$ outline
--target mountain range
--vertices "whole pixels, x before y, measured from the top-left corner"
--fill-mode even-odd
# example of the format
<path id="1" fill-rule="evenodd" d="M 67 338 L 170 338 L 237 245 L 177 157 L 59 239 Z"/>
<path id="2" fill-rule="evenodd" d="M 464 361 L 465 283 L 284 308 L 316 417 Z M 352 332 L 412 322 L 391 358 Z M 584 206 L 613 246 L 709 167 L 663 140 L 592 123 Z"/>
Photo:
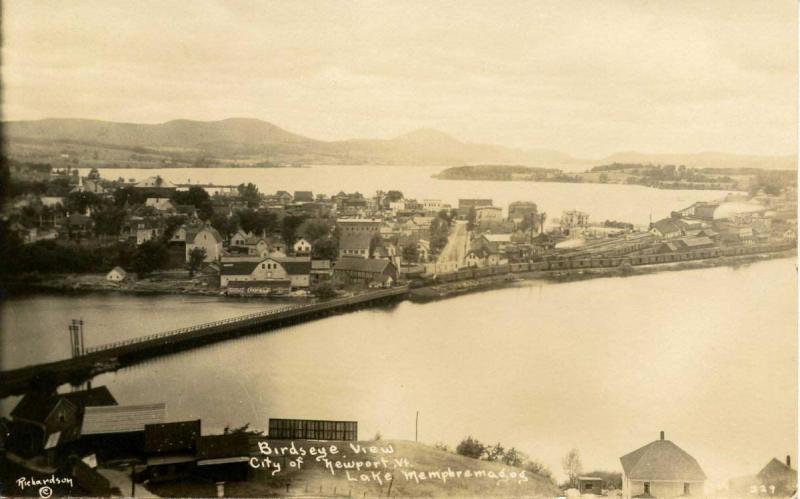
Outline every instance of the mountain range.
<path id="1" fill-rule="evenodd" d="M 607 163 L 669 163 L 700 167 L 757 167 L 773 169 L 794 169 L 796 162 L 795 156 L 747 156 L 707 152 L 695 154 L 649 154 L 637 152 L 623 152 L 599 159 L 576 158 L 566 153 L 545 149 L 521 149 L 495 145 L 464 142 L 438 130 L 421 129 L 390 139 L 357 139 L 334 141 L 323 141 L 290 132 L 268 122 L 249 118 L 231 118 L 218 121 L 175 120 L 159 124 L 137 124 L 84 119 L 51 119 L 3 122 L 3 130 L 7 154 L 15 159 L 44 161 L 67 154 L 78 157 L 82 164 L 111 164 L 119 166 L 190 166 L 310 164 L 440 165 L 445 166 L 468 164 L 511 164 L 576 170 Z"/>

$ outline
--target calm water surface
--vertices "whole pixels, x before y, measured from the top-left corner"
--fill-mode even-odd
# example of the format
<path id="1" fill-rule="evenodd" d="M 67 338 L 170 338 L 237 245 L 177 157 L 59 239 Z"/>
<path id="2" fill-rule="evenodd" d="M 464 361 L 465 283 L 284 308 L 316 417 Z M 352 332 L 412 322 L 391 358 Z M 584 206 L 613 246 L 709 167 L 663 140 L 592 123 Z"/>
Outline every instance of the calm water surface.
<path id="1" fill-rule="evenodd" d="M 697 458 L 713 483 L 724 483 L 729 477 L 757 472 L 770 458 L 794 451 L 796 439 L 796 259 L 779 259 L 736 268 L 717 268 L 557 284 L 526 282 L 513 287 L 426 304 L 404 302 L 389 308 L 366 310 L 184 352 L 98 377 L 94 384 L 106 384 L 122 404 L 167 401 L 169 419 L 202 418 L 205 432 L 246 423 L 265 429 L 268 417 L 358 420 L 361 439 L 380 431 L 387 438 L 413 439 L 415 411 L 420 410 L 420 439 L 454 444 L 468 433 L 482 440 L 516 446 L 560 472 L 560 459 L 572 446 L 580 449 L 585 469 L 619 469 L 618 457 L 656 438 L 660 429 Z M 246 313 L 265 307 L 263 303 L 201 298 L 84 295 L 80 297 L 35 295 L 3 303 L 3 361 L 12 365 L 68 355 L 66 322 L 77 314 L 86 320 L 89 342 L 104 342 L 135 334 Z M 6 412 L 12 400 L 1 405 Z"/>
<path id="2" fill-rule="evenodd" d="M 409 197 L 438 199 L 456 206 L 459 198 L 492 198 L 496 206 L 506 208 L 510 202 L 519 200 L 536 202 L 541 210 L 549 214 L 549 220 L 559 217 L 564 210 L 577 209 L 590 213 L 592 221 L 620 220 L 638 224 L 648 224 L 651 213 L 654 220 L 667 216 L 671 211 L 687 206 L 696 201 L 717 199 L 725 195 L 727 191 L 662 190 L 630 185 L 620 185 L 479 181 L 435 180 L 430 177 L 445 167 L 397 166 L 363 166 L 338 165 L 303 168 L 185 168 L 155 170 L 149 169 L 99 169 L 104 178 L 115 179 L 121 177 L 140 180 L 157 174 L 175 183 L 214 183 L 231 185 L 253 181 L 263 193 L 273 193 L 278 190 L 305 190 L 332 195 L 341 190 L 371 195 L 378 190 L 398 189 Z"/>

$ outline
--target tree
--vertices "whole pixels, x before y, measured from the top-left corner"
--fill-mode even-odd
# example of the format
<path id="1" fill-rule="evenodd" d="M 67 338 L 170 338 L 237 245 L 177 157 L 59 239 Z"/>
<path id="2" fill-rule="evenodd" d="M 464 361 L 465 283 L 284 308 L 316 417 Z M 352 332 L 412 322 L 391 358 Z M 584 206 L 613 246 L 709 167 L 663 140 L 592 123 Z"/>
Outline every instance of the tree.
<path id="1" fill-rule="evenodd" d="M 575 488 L 577 478 L 580 474 L 582 470 L 582 465 L 578 449 L 574 448 L 562 459 L 562 467 L 565 473 L 568 477 L 570 486 Z"/>
<path id="2" fill-rule="evenodd" d="M 475 228 L 476 219 L 477 215 L 476 211 L 474 207 L 470 207 L 467 216 L 467 230 L 470 231 L 474 230 Z"/>
<path id="3" fill-rule="evenodd" d="M 195 247 L 189 252 L 189 256 L 188 267 L 190 272 L 190 276 L 194 276 L 195 271 L 199 269 L 205 261 L 206 257 L 206 250 L 201 247 Z"/>
<path id="4" fill-rule="evenodd" d="M 261 195 L 258 188 L 255 184 L 251 183 L 244 184 L 244 183 L 238 186 L 237 188 L 240 198 L 246 203 L 248 207 L 252 208 L 256 207 L 260 204 L 261 200 Z"/>
<path id="5" fill-rule="evenodd" d="M 154 240 L 150 240 L 140 245 L 137 249 L 132 262 L 134 271 L 141 276 L 146 275 L 154 271 L 165 267 L 169 261 L 169 254 L 167 246 L 162 242 Z"/>
<path id="6" fill-rule="evenodd" d="M 119 234 L 122 223 L 126 216 L 125 210 L 115 205 L 111 205 L 95 211 L 92 215 L 96 230 L 98 234 L 109 235 L 115 235 Z"/>
<path id="7" fill-rule="evenodd" d="M 225 238 L 226 238 L 233 234 L 239 229 L 240 225 L 239 218 L 237 214 L 230 216 L 220 213 L 215 213 L 210 220 L 211 225 Z"/>
<path id="8" fill-rule="evenodd" d="M 486 461 L 500 461 L 504 459 L 505 453 L 505 449 L 499 441 L 494 446 L 490 446 L 486 448 Z"/>
<path id="9" fill-rule="evenodd" d="M 480 459 L 486 451 L 486 446 L 476 439 L 473 439 L 470 435 L 460 442 L 456 448 L 456 453 L 463 456 L 475 459 Z"/>
<path id="10" fill-rule="evenodd" d="M 382 245 L 382 239 L 380 235 L 376 233 L 372 237 L 369 244 L 369 249 L 368 253 L 369 257 L 373 256 L 374 252 L 378 247 Z"/>
<path id="11" fill-rule="evenodd" d="M 513 447 L 506 451 L 502 458 L 502 462 L 509 466 L 522 467 L 527 458 L 525 454 Z"/>
<path id="12" fill-rule="evenodd" d="M 305 217 L 297 215 L 289 215 L 283 218 L 283 225 L 281 231 L 282 237 L 287 246 L 290 246 L 294 244 L 296 237 L 297 230 L 300 226 L 305 221 Z"/>
<path id="13" fill-rule="evenodd" d="M 188 191 L 175 191 L 172 195 L 172 199 L 176 204 L 193 206 L 197 209 L 198 215 L 201 219 L 206 220 L 210 219 L 213 214 L 213 205 L 209 196 L 206 190 L 199 186 L 191 186 Z"/>
<path id="14" fill-rule="evenodd" d="M 186 217 L 183 215 L 173 215 L 169 216 L 165 219 L 165 223 L 164 230 L 162 236 L 162 240 L 166 242 L 170 240 L 175 233 L 178 228 L 186 221 Z"/>
<path id="15" fill-rule="evenodd" d="M 338 244 L 336 239 L 332 237 L 327 237 L 317 241 L 312 247 L 312 257 L 316 259 L 320 259 L 335 260 L 338 256 Z"/>
<path id="16" fill-rule="evenodd" d="M 71 212 L 84 213 L 89 208 L 94 208 L 101 205 L 102 199 L 97 195 L 91 192 L 74 192 L 69 194 L 65 200 L 65 207 Z"/>
<path id="17" fill-rule="evenodd" d="M 303 222 L 303 224 L 299 227 L 297 232 L 303 237 L 313 244 L 314 244 L 319 240 L 331 234 L 331 225 L 326 219 L 310 219 Z"/>
<path id="18" fill-rule="evenodd" d="M 408 244 L 402 248 L 402 257 L 404 261 L 409 262 L 418 262 L 419 254 L 417 245 L 412 243 L 413 244 Z"/>
<path id="19" fill-rule="evenodd" d="M 260 430 L 250 429 L 250 425 L 251 424 L 247 423 L 243 425 L 244 426 L 231 428 L 230 426 L 226 426 L 223 430 L 223 434 L 227 435 L 236 434 L 244 434 L 258 436 L 263 436 L 264 432 Z"/>

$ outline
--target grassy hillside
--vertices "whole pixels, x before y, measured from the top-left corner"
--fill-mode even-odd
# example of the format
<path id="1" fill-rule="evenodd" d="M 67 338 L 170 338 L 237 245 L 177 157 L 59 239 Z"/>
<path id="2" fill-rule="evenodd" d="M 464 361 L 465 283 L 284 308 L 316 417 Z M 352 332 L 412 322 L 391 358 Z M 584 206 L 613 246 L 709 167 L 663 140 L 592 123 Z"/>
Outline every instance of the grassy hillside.
<path id="1" fill-rule="evenodd" d="M 54 119 L 8 122 L 4 124 L 9 156 L 23 161 L 52 162 L 67 154 L 84 166 L 156 167 L 179 166 L 230 166 L 235 162 L 240 166 L 267 162 L 275 164 L 295 164 L 299 163 L 436 165 L 495 162 L 543 166 L 553 164 L 571 164 L 578 161 L 563 153 L 546 150 L 522 150 L 493 145 L 462 142 L 442 132 L 428 129 L 418 130 L 389 140 L 361 139 L 326 142 L 288 132 L 270 123 L 253 119 L 235 118 L 210 122 L 178 120 L 160 124 L 137 124 L 78 119 Z"/>
<path id="2" fill-rule="evenodd" d="M 241 497 L 272 496 L 371 497 L 386 497 L 390 492 L 392 497 L 488 497 L 492 496 L 513 497 L 552 497 L 558 495 L 558 490 L 552 482 L 540 476 L 515 468 L 496 463 L 476 460 L 439 450 L 427 445 L 398 440 L 357 443 L 363 447 L 377 446 L 382 449 L 392 449 L 390 453 L 383 452 L 354 454 L 348 443 L 341 442 L 295 441 L 295 449 L 309 451 L 310 447 L 336 445 L 340 451 L 338 455 L 327 454 L 328 464 L 307 454 L 300 469 L 293 468 L 278 457 L 283 469 L 273 476 L 263 471 L 257 471 L 252 479 L 245 482 L 231 482 L 226 485 L 226 495 Z M 154 493 L 164 496 L 215 496 L 215 484 L 185 481 L 180 483 L 154 484 L 149 487 Z M 365 465 L 366 461 L 378 463 L 378 467 L 364 466 L 360 472 L 351 469 L 349 475 L 338 467 L 355 461 Z M 272 447 L 289 446 L 290 441 L 268 441 Z M 448 477 L 448 471 L 460 476 Z M 472 476 L 465 477 L 467 469 Z M 295 457 L 289 455 L 287 463 Z M 384 466 L 381 457 L 389 464 Z M 362 482 L 361 475 L 368 478 Z"/>

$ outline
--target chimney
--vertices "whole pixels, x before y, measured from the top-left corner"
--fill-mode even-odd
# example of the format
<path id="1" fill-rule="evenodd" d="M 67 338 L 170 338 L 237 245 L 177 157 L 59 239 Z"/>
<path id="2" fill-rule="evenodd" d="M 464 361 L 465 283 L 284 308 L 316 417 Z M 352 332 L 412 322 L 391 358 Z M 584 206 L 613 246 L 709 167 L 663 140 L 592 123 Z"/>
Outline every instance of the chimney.
<path id="1" fill-rule="evenodd" d="M 787 467 L 791 468 L 791 457 L 792 456 L 788 455 L 786 457 L 786 463 Z"/>
<path id="2" fill-rule="evenodd" d="M 665 433 L 662 429 L 662 431 L 660 431 L 660 440 L 665 440 Z"/>

